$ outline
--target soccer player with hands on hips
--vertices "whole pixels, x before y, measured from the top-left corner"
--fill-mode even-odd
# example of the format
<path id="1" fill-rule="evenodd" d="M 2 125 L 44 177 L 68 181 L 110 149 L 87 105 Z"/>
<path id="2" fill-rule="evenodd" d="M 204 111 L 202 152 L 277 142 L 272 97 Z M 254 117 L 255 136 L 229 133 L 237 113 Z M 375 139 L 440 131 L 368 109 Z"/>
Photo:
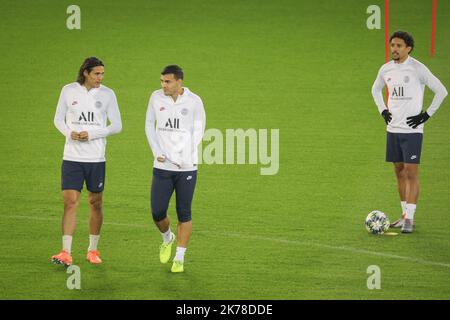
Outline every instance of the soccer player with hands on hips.
<path id="1" fill-rule="evenodd" d="M 168 65 L 161 73 L 160 80 L 162 88 L 153 92 L 150 98 L 146 115 L 145 132 L 154 157 L 151 193 L 151 209 L 153 219 L 162 236 L 163 241 L 159 249 L 160 263 L 167 263 L 171 257 L 172 247 L 176 240 L 177 245 L 176 252 L 171 269 L 172 272 L 184 272 L 184 257 L 192 229 L 191 212 L 191 206 L 197 178 L 198 146 L 201 142 L 204 134 L 206 119 L 202 99 L 183 85 L 184 72 L 178 65 Z M 175 190 L 176 196 L 176 209 L 178 221 L 177 230 L 177 236 L 170 230 L 170 223 L 167 212 L 171 196 Z"/>
<path id="2" fill-rule="evenodd" d="M 419 192 L 419 176 L 418 169 L 420 161 L 424 123 L 435 114 L 447 94 L 447 90 L 443 85 L 430 71 L 425 65 L 410 56 L 414 46 L 414 41 L 411 35 L 402 31 L 396 31 L 390 38 L 390 44 L 392 60 L 382 66 L 379 71 L 372 88 L 372 94 L 379 111 L 387 125 L 386 162 L 393 162 L 401 202 L 402 212 L 401 218 L 390 225 L 395 228 L 401 228 L 402 233 L 412 233 L 414 226 L 414 218 Z M 434 98 L 425 113 L 422 109 L 425 86 L 429 87 L 434 93 Z M 383 100 L 382 89 L 386 85 L 389 93 L 387 107 Z"/>
<path id="3" fill-rule="evenodd" d="M 55 125 L 65 138 L 65 144 L 63 157 L 61 187 L 63 192 L 64 206 L 64 212 L 62 220 L 62 251 L 51 258 L 55 264 L 71 265 L 73 261 L 71 253 L 72 239 L 76 224 L 76 213 L 79 202 L 81 190 L 85 181 L 87 187 L 90 213 L 89 218 L 89 245 L 86 259 L 93 264 L 98 264 L 102 262 L 97 246 L 99 241 L 101 228 L 103 221 L 102 198 L 105 182 L 105 159 L 106 137 L 118 133 L 122 130 L 121 117 L 115 93 L 109 88 L 102 84 L 104 73 L 104 64 L 97 57 L 88 57 L 83 63 L 80 68 L 77 81 L 63 87 L 59 99 L 54 120 Z M 109 119 L 110 124 L 106 125 Z"/>

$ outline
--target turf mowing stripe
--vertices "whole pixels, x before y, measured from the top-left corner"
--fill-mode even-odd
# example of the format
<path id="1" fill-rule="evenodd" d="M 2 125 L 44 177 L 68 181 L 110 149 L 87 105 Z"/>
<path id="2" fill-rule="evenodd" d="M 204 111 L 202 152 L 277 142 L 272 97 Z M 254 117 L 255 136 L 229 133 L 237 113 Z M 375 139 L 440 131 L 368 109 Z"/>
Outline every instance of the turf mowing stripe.
<path id="1" fill-rule="evenodd" d="M 372 251 L 345 246 L 333 246 L 314 242 L 291 240 L 269 238 L 257 236 L 244 236 L 237 234 L 224 233 L 221 235 L 225 235 L 257 240 L 263 240 L 276 242 L 290 244 L 294 244 L 308 246 L 314 246 L 327 249 L 336 250 L 346 251 L 354 253 L 358 253 L 372 255 L 403 260 L 424 264 L 445 267 L 450 269 L 450 264 L 446 263 L 430 261 L 422 259 L 414 258 L 406 256 L 402 256 L 386 253 Z"/>
<path id="2" fill-rule="evenodd" d="M 416 258 L 372 251 L 345 246 L 333 246 L 310 241 L 306 241 L 290 240 L 249 235 L 244 235 L 236 233 L 228 233 L 212 231 L 206 231 L 200 230 L 195 233 L 202 233 L 212 235 L 218 235 L 222 237 L 233 237 L 251 240 L 259 240 L 304 246 L 313 246 L 325 249 L 334 250 L 345 251 L 353 253 L 365 254 L 408 261 L 426 265 L 438 266 L 443 267 L 450 268 L 450 264 L 448 263 L 437 262 Z M 60 218 L 31 217 L 29 216 L 8 216 L 0 215 L 1 218 L 22 219 L 26 219 L 46 221 L 60 221 Z M 131 224 L 108 222 L 104 222 L 105 225 L 127 226 L 128 227 L 146 228 L 149 226 L 145 226 L 136 224 Z"/>

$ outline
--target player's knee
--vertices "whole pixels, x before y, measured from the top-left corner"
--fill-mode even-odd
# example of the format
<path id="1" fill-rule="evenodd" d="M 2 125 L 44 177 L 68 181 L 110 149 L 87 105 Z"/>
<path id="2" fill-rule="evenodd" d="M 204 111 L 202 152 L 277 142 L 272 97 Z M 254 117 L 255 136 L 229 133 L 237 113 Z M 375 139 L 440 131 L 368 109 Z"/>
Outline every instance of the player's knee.
<path id="1" fill-rule="evenodd" d="M 191 217 L 191 212 L 186 210 L 180 211 L 177 210 L 177 213 L 178 221 L 182 223 L 188 222 L 192 220 Z"/>
<path id="2" fill-rule="evenodd" d="M 416 170 L 406 170 L 406 173 L 405 174 L 408 180 L 417 180 L 418 178 L 418 174 Z"/>
<path id="3" fill-rule="evenodd" d="M 157 222 L 161 221 L 167 217 L 167 212 L 165 211 L 152 210 L 152 216 L 154 221 Z"/>
<path id="4" fill-rule="evenodd" d="M 404 166 L 396 166 L 395 168 L 395 172 L 398 177 L 404 177 L 406 175 L 406 171 Z"/>
<path id="5" fill-rule="evenodd" d="M 405 171 L 399 171 L 401 172 L 396 172 L 396 176 L 398 180 L 403 180 L 408 179 L 408 177 Z"/>
<path id="6" fill-rule="evenodd" d="M 101 211 L 102 207 L 102 200 L 100 199 L 92 198 L 90 199 L 89 200 L 89 204 L 92 209 L 97 211 Z"/>
<path id="7" fill-rule="evenodd" d="M 77 207 L 78 205 L 78 201 L 79 201 L 77 197 L 73 196 L 74 197 L 67 196 L 65 197 L 64 198 L 64 207 L 66 208 L 70 208 Z"/>

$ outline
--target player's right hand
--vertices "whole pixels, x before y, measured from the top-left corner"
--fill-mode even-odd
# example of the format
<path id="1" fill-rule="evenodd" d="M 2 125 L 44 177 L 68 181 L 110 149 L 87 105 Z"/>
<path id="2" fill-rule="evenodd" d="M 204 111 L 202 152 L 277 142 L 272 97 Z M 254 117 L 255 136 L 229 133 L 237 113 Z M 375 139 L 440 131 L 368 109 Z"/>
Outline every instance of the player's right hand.
<path id="1" fill-rule="evenodd" d="M 165 162 L 166 158 L 164 155 L 159 155 L 161 156 L 157 156 L 157 161 L 161 162 Z"/>
<path id="2" fill-rule="evenodd" d="M 83 131 L 79 133 L 79 140 L 82 141 L 88 141 L 89 139 L 89 135 L 87 131 Z"/>
<path id="3" fill-rule="evenodd" d="M 71 139 L 74 140 L 79 140 L 80 138 L 79 133 L 78 133 L 74 131 L 72 131 L 71 134 Z"/>
<path id="4" fill-rule="evenodd" d="M 387 125 L 392 119 L 392 115 L 386 108 L 381 114 L 384 119 Z"/>

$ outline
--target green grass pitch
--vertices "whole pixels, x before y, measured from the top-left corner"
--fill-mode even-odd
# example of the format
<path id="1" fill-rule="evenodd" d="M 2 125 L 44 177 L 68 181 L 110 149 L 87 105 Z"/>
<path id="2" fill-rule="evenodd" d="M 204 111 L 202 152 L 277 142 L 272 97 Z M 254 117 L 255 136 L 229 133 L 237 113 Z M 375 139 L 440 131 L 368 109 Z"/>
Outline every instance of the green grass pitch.
<path id="1" fill-rule="evenodd" d="M 81 30 L 66 29 L 68 1 L 0 1 L 1 34 L 0 129 L 0 299 L 450 299 L 450 190 L 449 97 L 426 126 L 421 168 L 421 192 L 416 218 L 418 227 L 412 235 L 369 236 L 362 225 L 367 213 L 378 208 L 394 220 L 400 213 L 393 167 L 384 161 L 385 127 L 369 92 L 379 67 L 384 63 L 384 30 L 367 30 L 367 6 L 377 4 L 383 10 L 383 0 L 309 1 L 303 0 L 195 1 L 76 1 L 81 9 Z M 228 129 L 280 129 L 280 167 L 277 175 L 260 176 L 260 165 L 201 165 L 193 206 L 193 235 L 186 255 L 185 274 L 170 274 L 170 265 L 159 264 L 158 249 L 161 238 L 151 220 L 149 197 L 151 179 L 152 158 L 143 128 L 149 94 L 158 87 L 161 68 L 174 62 L 185 69 L 185 85 L 203 98 L 207 116 L 207 128 Z M 106 188 L 104 196 L 105 222 L 99 247 L 104 263 L 93 267 L 84 260 L 88 243 L 86 191 L 82 195 L 73 247 L 74 263 L 81 268 L 81 290 L 68 290 L 66 269 L 50 264 L 50 257 L 60 249 L 62 204 L 60 189 L 60 170 L 64 139 L 52 123 L 61 86 L 73 81 L 84 58 L 93 54 L 106 63 L 105 84 L 116 91 L 122 116 L 124 132 L 108 139 Z M 450 90 L 450 2 L 440 0 L 437 13 L 436 57 L 430 58 L 431 1 L 391 0 L 390 28 L 411 31 L 417 44 L 412 56 L 423 62 Z M 381 290 L 368 290 L 369 265 L 379 265 L 381 272 Z M 424 107 L 429 105 L 432 95 L 427 90 Z M 175 223 L 174 205 L 168 214 Z"/>

